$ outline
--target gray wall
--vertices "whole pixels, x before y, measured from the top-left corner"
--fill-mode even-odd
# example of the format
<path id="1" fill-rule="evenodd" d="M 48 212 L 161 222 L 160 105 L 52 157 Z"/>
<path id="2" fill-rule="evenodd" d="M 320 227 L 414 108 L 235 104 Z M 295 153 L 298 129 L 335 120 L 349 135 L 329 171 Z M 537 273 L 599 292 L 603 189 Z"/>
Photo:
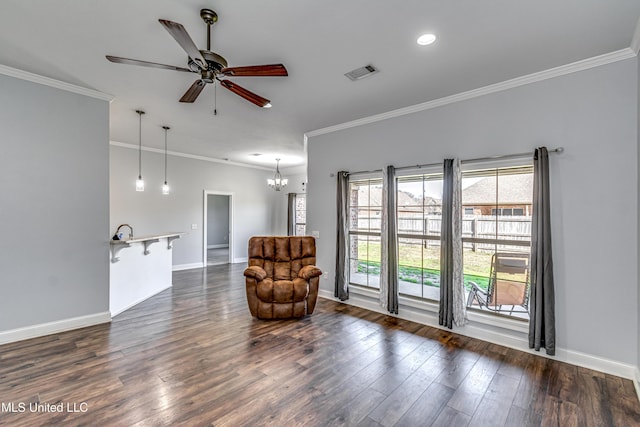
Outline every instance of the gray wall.
<path id="1" fill-rule="evenodd" d="M 218 247 L 229 244 L 229 196 L 221 195 L 208 195 L 207 208 L 207 245 L 210 246 L 214 245 Z"/>
<path id="2" fill-rule="evenodd" d="M 638 359 L 638 124 L 638 62 L 633 58 L 626 60 L 436 108 L 311 138 L 308 147 L 308 229 L 321 231 L 318 243 L 318 265 L 328 273 L 328 280 L 321 280 L 322 289 L 332 291 L 335 274 L 335 178 L 329 176 L 339 170 L 362 171 L 379 169 L 388 164 L 399 166 L 440 162 L 445 158 L 456 157 L 466 159 L 532 151 L 536 146 L 565 147 L 565 153 L 551 156 L 552 208 L 552 224 L 557 306 L 557 347 L 636 365 Z"/>
<path id="3" fill-rule="evenodd" d="M 0 156 L 0 222 L 2 242 L 0 253 L 0 331 L 4 331 L 109 311 L 109 297 L 108 235 L 109 231 L 108 162 L 109 102 L 10 77 L 0 75 L 0 142 L 2 149 Z"/>
<path id="4" fill-rule="evenodd" d="M 637 132 L 638 140 L 638 164 L 640 170 L 640 56 L 637 56 L 637 87 L 638 91 L 637 93 L 638 105 L 637 109 L 638 121 L 638 128 Z M 640 376 L 640 271 L 639 269 L 638 276 L 638 326 L 637 334 L 638 348 L 637 365 L 638 370 L 635 375 Z M 640 242 L 640 200 L 638 200 L 638 242 Z M 640 250 L 639 248 L 637 266 L 640 269 Z M 638 186 L 640 189 L 640 171 L 638 174 Z M 640 382 L 640 377 L 635 379 Z"/>
<path id="5" fill-rule="evenodd" d="M 110 168 L 111 234 L 120 223 L 131 223 L 137 236 L 167 232 L 188 232 L 183 238 L 175 241 L 173 247 L 173 266 L 182 266 L 203 262 L 203 247 L 204 191 L 233 192 L 234 227 L 233 258 L 241 260 L 247 258 L 247 241 L 253 235 L 273 233 L 275 226 L 283 222 L 282 218 L 275 219 L 276 201 L 275 192 L 267 187 L 266 180 L 274 174 L 270 171 L 192 159 L 178 156 L 168 156 L 168 179 L 172 194 L 164 197 L 160 192 L 164 170 L 163 155 L 151 152 L 142 151 L 142 172 L 146 187 L 144 192 L 136 192 L 134 186 L 138 168 L 138 151 L 111 145 L 110 150 Z M 191 224 L 197 224 L 197 230 L 191 230 Z"/>

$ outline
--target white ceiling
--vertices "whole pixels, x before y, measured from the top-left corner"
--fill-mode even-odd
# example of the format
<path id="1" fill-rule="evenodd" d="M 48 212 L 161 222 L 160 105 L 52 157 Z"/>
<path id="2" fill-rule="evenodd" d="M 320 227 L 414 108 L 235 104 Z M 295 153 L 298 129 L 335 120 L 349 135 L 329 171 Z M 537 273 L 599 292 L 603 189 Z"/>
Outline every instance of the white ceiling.
<path id="1" fill-rule="evenodd" d="M 273 165 L 278 156 L 284 169 L 305 164 L 303 133 L 428 101 L 629 47 L 640 15 L 640 0 L 547 0 L 525 1 L 501 0 L 398 0 L 272 0 L 133 0 L 2 0 L 0 7 L 0 64 L 101 91 L 115 97 L 111 107 L 110 140 L 130 144 L 138 144 L 138 108 L 147 112 L 143 119 L 143 146 L 162 148 L 164 143 L 162 125 L 170 125 L 169 142 L 170 150 L 255 165 Z M 290 73 L 288 77 L 245 77 L 232 80 L 272 101 L 272 109 L 261 109 L 220 87 L 216 88 L 218 116 L 213 116 L 214 88 L 209 84 L 194 104 L 180 104 L 178 100 L 198 75 L 110 63 L 105 58 L 106 54 L 186 67 L 186 54 L 158 22 L 159 17 L 183 24 L 198 47 L 206 49 L 206 27 L 198 13 L 203 7 L 214 9 L 220 17 L 212 32 L 212 51 L 224 56 L 232 66 L 284 63 Z M 381 71 L 356 83 L 347 79 L 343 74 L 370 63 Z M 439 39 L 431 46 L 418 46 L 414 40 L 425 31 L 435 33 Z"/>

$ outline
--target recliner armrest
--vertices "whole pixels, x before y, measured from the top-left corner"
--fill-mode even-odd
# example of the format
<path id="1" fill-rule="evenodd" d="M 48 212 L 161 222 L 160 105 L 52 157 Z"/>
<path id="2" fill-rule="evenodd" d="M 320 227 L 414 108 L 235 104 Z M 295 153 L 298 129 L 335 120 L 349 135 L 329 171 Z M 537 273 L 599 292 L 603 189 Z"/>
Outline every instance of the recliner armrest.
<path id="1" fill-rule="evenodd" d="M 253 278 L 257 280 L 257 281 L 261 281 L 265 279 L 267 275 L 266 271 L 262 268 L 258 266 L 251 266 L 244 270 L 244 276 Z"/>
<path id="2" fill-rule="evenodd" d="M 314 277 L 318 277 L 322 275 L 322 271 L 318 268 L 316 266 L 310 265 L 306 265 L 308 266 L 304 266 L 299 272 L 297 276 L 303 279 L 308 280 Z"/>

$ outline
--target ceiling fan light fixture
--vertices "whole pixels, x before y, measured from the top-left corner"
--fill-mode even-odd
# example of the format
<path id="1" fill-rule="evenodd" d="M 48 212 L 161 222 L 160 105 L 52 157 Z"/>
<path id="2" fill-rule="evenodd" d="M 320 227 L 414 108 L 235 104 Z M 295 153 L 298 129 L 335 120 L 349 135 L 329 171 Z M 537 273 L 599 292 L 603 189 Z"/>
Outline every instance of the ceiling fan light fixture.
<path id="1" fill-rule="evenodd" d="M 423 46 L 425 45 L 429 45 L 435 42 L 436 38 L 437 37 L 433 34 L 428 33 L 426 34 L 422 34 L 419 38 L 418 36 L 417 42 L 418 44 Z"/>
<path id="2" fill-rule="evenodd" d="M 262 107 L 265 108 L 271 108 L 272 106 L 272 105 L 270 102 L 266 104 Z"/>

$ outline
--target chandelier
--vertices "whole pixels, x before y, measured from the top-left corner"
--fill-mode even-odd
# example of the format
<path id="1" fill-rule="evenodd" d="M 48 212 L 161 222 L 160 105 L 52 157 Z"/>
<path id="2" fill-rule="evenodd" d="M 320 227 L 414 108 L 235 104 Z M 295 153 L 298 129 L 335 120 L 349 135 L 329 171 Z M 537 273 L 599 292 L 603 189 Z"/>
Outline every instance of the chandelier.
<path id="1" fill-rule="evenodd" d="M 280 159 L 276 159 L 277 163 L 276 170 L 276 172 L 273 179 L 269 179 L 267 180 L 268 184 L 268 186 L 276 191 L 280 191 L 282 188 L 286 187 L 288 183 L 288 179 L 284 178 L 282 178 L 282 176 L 279 170 L 279 163 Z"/>

